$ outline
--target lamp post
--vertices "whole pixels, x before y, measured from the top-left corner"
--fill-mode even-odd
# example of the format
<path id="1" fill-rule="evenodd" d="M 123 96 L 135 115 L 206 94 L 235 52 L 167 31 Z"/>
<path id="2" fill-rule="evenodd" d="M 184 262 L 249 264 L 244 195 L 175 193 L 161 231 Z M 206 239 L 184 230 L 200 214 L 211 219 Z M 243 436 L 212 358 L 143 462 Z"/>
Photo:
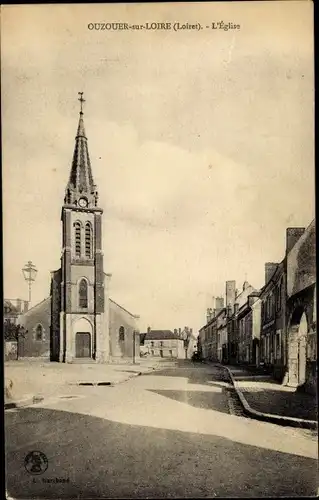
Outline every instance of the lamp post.
<path id="1" fill-rule="evenodd" d="M 28 282 L 29 294 L 29 306 L 31 302 L 31 288 L 32 282 L 34 282 L 36 278 L 37 274 L 38 271 L 36 267 L 32 262 L 33 261 L 28 261 L 27 263 L 22 270 L 23 275 L 25 280 Z"/>

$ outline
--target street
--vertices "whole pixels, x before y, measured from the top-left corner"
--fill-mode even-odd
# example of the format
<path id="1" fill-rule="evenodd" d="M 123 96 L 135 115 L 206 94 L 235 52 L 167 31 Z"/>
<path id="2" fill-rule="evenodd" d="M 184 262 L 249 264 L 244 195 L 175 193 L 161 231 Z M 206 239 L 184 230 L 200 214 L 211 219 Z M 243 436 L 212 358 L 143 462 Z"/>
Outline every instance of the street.
<path id="1" fill-rule="evenodd" d="M 10 410 L 5 413 L 7 476 L 7 495 L 14 498 L 128 498 L 225 497 L 314 496 L 317 492 L 317 440 L 306 431 L 251 420 L 243 417 L 232 392 L 223 368 L 189 361 L 163 362 L 161 369 L 114 386 L 90 387 L 74 387 L 72 394 L 60 395 L 28 408 Z M 41 451 L 48 459 L 48 468 L 43 474 L 33 475 L 26 470 L 23 462 L 30 451 Z"/>

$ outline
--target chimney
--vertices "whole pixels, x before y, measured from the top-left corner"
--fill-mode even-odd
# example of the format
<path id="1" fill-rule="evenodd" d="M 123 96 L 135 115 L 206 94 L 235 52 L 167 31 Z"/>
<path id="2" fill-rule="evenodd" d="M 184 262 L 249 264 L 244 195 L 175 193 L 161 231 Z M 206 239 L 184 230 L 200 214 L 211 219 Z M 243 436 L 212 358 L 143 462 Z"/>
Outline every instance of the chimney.
<path id="1" fill-rule="evenodd" d="M 236 282 L 234 281 L 226 281 L 226 306 L 229 306 L 233 307 L 235 301 L 236 293 Z"/>
<path id="2" fill-rule="evenodd" d="M 234 305 L 234 314 L 237 314 L 239 309 L 239 304 L 236 302 Z"/>
<path id="3" fill-rule="evenodd" d="M 24 301 L 24 313 L 26 313 L 28 311 L 29 303 L 28 301 Z"/>
<path id="4" fill-rule="evenodd" d="M 212 309 L 216 308 L 216 300 L 215 296 L 212 296 Z"/>
<path id="5" fill-rule="evenodd" d="M 251 307 L 257 299 L 259 297 L 253 296 L 248 296 L 248 306 Z"/>
<path id="6" fill-rule="evenodd" d="M 19 313 L 22 313 L 22 300 L 20 299 L 16 299 L 16 306 Z"/>
<path id="7" fill-rule="evenodd" d="M 178 331 L 179 337 L 181 334 L 181 328 L 179 328 Z"/>
<path id="8" fill-rule="evenodd" d="M 193 333 L 193 328 L 190 328 L 189 331 L 190 335 L 194 334 Z"/>
<path id="9" fill-rule="evenodd" d="M 300 227 L 296 227 L 292 228 L 292 227 L 286 229 L 286 254 L 288 254 L 293 247 L 305 231 L 305 228 Z"/>
<path id="10" fill-rule="evenodd" d="M 249 281 L 245 281 L 243 285 L 243 291 L 244 291 L 250 286 L 248 282 Z"/>
<path id="11" fill-rule="evenodd" d="M 265 264 L 265 284 L 269 282 L 276 269 L 278 265 L 278 263 L 268 262 L 266 263 Z"/>
<path id="12" fill-rule="evenodd" d="M 174 334 L 177 335 L 178 330 L 175 328 L 174 330 Z"/>
<path id="13" fill-rule="evenodd" d="M 209 322 L 212 317 L 212 310 L 213 309 L 209 308 L 208 307 L 206 315 L 206 319 L 207 323 Z"/>
<path id="14" fill-rule="evenodd" d="M 216 310 L 219 311 L 224 308 L 224 301 L 223 297 L 217 297 L 216 300 Z"/>
<path id="15" fill-rule="evenodd" d="M 150 333 L 151 332 L 151 328 L 149 325 L 147 328 L 147 333 Z"/>

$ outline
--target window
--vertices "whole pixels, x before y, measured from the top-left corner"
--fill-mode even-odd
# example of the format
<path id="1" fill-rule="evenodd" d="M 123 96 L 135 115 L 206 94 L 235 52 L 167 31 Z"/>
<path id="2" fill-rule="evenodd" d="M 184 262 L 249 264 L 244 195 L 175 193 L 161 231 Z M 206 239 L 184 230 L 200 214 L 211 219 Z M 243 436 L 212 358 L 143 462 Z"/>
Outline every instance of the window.
<path id="1" fill-rule="evenodd" d="M 43 339 L 43 328 L 41 324 L 39 324 L 36 328 L 36 336 L 35 334 L 36 341 L 42 341 Z"/>
<path id="2" fill-rule="evenodd" d="M 88 288 L 87 281 L 84 279 L 83 278 L 80 282 L 79 287 L 79 306 L 82 308 L 87 308 L 88 304 Z"/>
<path id="3" fill-rule="evenodd" d="M 119 329 L 119 341 L 124 341 L 125 339 L 125 330 L 123 326 L 122 325 Z"/>
<path id="4" fill-rule="evenodd" d="M 81 226 L 80 222 L 76 222 L 75 224 L 74 222 L 75 238 L 75 253 L 76 257 L 80 257 L 81 255 Z"/>
<path id="5" fill-rule="evenodd" d="M 151 341 L 151 347 L 154 347 L 154 341 Z"/>
<path id="6" fill-rule="evenodd" d="M 90 223 L 88 221 L 85 226 L 85 255 L 87 258 L 91 258 L 92 256 L 92 228 Z"/>
<path id="7" fill-rule="evenodd" d="M 170 348 L 169 353 L 171 358 L 173 356 L 173 352 Z"/>

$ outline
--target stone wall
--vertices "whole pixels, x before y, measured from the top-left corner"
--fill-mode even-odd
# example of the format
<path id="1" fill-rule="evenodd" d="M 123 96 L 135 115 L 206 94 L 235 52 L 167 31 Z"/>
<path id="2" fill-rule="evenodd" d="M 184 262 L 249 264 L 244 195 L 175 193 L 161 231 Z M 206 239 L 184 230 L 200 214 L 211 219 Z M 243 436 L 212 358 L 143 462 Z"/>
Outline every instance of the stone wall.
<path id="1" fill-rule="evenodd" d="M 316 282 L 316 235 L 315 220 L 311 223 L 287 255 L 287 292 L 288 298 L 302 291 Z"/>
<path id="2" fill-rule="evenodd" d="M 137 319 L 134 315 L 112 300 L 110 298 L 109 303 L 109 324 L 110 346 L 110 356 L 113 358 L 129 358 L 133 360 L 134 349 L 133 344 L 135 337 L 135 357 L 140 358 L 140 343 L 138 334 L 134 335 L 137 329 Z M 120 327 L 124 328 L 124 333 L 120 334 Z"/>
<path id="3" fill-rule="evenodd" d="M 28 331 L 24 339 L 19 340 L 19 357 L 50 357 L 50 339 L 51 317 L 51 297 L 47 298 L 32 308 L 26 313 L 22 315 L 18 318 L 18 323 Z M 37 336 L 37 326 L 41 326 L 41 333 L 42 331 L 41 341 Z"/>

